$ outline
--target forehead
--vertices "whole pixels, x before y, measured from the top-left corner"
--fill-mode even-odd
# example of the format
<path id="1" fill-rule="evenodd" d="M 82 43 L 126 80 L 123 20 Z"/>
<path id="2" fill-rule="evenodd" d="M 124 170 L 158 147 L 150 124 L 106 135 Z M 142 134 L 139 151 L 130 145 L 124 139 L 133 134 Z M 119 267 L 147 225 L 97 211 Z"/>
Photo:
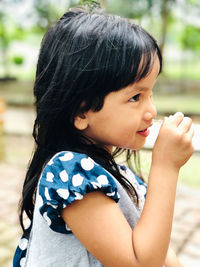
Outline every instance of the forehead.
<path id="1" fill-rule="evenodd" d="M 133 92 L 134 89 L 138 91 L 147 90 L 152 88 L 155 83 L 156 80 L 160 71 L 160 63 L 158 58 L 157 55 L 155 59 L 154 60 L 154 64 L 153 62 L 152 67 L 149 72 L 145 77 L 138 81 L 133 84 L 128 85 L 125 89 L 124 92 L 126 94 L 130 94 L 128 93 Z"/>

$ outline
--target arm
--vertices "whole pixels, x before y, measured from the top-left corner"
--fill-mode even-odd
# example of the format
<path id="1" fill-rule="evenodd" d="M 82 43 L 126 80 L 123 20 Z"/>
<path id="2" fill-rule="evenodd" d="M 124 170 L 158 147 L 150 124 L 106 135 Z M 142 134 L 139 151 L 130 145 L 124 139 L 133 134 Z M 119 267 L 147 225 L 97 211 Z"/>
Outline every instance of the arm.
<path id="1" fill-rule="evenodd" d="M 161 266 L 166 256 L 169 244 L 171 232 L 174 208 L 177 180 L 180 168 L 189 158 L 193 151 L 193 148 L 191 142 L 193 135 L 193 131 L 191 127 L 191 121 L 187 118 L 183 119 L 183 115 L 178 113 L 166 120 L 162 126 L 157 140 L 153 150 L 152 163 L 149 180 L 146 201 L 141 217 L 132 234 L 138 234 L 137 239 L 139 243 L 137 247 L 141 248 L 142 244 L 147 254 L 142 259 L 142 251 L 136 253 L 144 262 L 144 266 L 148 266 L 149 260 L 153 266 Z M 146 261 L 144 260 L 147 255 Z M 172 145 L 170 149 L 170 144 Z"/>
<path id="2" fill-rule="evenodd" d="M 191 139 L 192 139 L 191 121 L 183 120 L 183 116 L 177 115 L 169 119 L 162 125 L 161 130 L 153 151 L 152 167 L 150 173 L 147 195 L 143 211 L 136 227 L 132 230 L 118 206 L 115 202 L 99 192 L 89 193 L 81 201 L 76 201 L 70 206 L 64 209 L 62 213 L 63 218 L 72 230 L 75 235 L 86 248 L 91 253 L 105 266 L 122 267 L 120 266 L 147 267 L 160 267 L 164 264 L 169 244 L 173 214 L 177 179 L 180 167 L 188 160 L 192 153 Z"/>

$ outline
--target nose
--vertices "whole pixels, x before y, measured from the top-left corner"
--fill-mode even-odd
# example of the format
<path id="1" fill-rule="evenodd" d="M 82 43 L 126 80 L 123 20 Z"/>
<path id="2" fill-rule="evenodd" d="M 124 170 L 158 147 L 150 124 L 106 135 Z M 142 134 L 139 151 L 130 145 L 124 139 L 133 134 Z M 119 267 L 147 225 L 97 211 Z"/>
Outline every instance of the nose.
<path id="1" fill-rule="evenodd" d="M 151 98 L 148 103 L 148 105 L 144 114 L 144 120 L 148 122 L 149 121 L 150 121 L 156 117 L 157 113 L 156 108 Z"/>

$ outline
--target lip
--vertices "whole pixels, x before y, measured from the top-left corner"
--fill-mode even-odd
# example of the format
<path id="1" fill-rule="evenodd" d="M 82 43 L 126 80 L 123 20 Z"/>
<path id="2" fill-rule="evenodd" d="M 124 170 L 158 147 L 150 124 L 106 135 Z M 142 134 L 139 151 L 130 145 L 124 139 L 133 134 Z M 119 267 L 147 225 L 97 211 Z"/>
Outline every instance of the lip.
<path id="1" fill-rule="evenodd" d="M 149 127 L 143 130 L 137 132 L 137 134 L 141 134 L 139 135 L 146 137 L 148 136 L 150 132 L 149 128 L 150 126 Z"/>

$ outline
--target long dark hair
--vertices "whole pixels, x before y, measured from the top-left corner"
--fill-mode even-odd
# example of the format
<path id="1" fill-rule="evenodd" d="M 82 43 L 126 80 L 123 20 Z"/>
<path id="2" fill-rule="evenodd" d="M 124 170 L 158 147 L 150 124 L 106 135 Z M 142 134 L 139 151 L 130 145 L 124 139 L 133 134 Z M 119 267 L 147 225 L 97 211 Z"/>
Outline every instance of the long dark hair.
<path id="1" fill-rule="evenodd" d="M 47 31 L 43 39 L 37 66 L 36 79 L 34 87 L 34 94 L 36 101 L 36 118 L 33 131 L 33 136 L 35 140 L 35 150 L 27 172 L 24 184 L 20 206 L 20 222 L 24 231 L 23 217 L 24 211 L 31 221 L 32 221 L 35 198 L 37 184 L 43 168 L 46 163 L 56 152 L 68 150 L 87 154 L 100 164 L 116 177 L 116 178 L 126 189 L 130 194 L 134 193 L 134 188 L 120 173 L 113 156 L 104 148 L 94 144 L 78 130 L 74 127 L 74 119 L 76 115 L 89 110 L 99 111 L 103 105 L 105 96 L 112 91 L 116 91 L 147 76 L 151 69 L 155 59 L 155 54 L 159 57 L 161 67 L 162 63 L 160 51 L 156 42 L 145 30 L 123 18 L 116 16 L 106 14 L 103 10 L 93 11 L 89 11 L 82 9 L 73 9 L 63 15 L 56 25 Z M 120 149 L 116 151 L 119 153 Z"/>

